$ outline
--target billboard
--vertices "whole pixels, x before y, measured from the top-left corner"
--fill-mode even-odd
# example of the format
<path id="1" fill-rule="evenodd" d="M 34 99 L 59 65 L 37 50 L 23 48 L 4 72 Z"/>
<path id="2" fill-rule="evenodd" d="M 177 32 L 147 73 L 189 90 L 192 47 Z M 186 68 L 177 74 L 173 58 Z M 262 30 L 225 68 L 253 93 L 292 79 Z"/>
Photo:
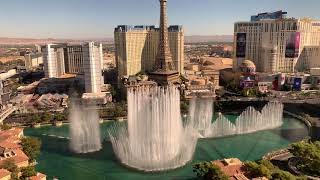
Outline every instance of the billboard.
<path id="1" fill-rule="evenodd" d="M 278 89 L 279 91 L 279 76 L 275 76 L 275 77 L 272 83 L 273 88 L 272 89 L 277 91 Z"/>
<path id="2" fill-rule="evenodd" d="M 288 58 L 297 58 L 299 54 L 300 42 L 300 32 L 289 32 L 288 35 L 286 43 L 285 57 Z"/>
<path id="3" fill-rule="evenodd" d="M 297 91 L 301 91 L 302 83 L 302 78 L 294 78 L 293 90 Z"/>
<path id="4" fill-rule="evenodd" d="M 285 84 L 286 76 L 286 74 L 282 73 L 278 75 L 280 76 L 278 78 L 279 86 L 281 86 Z"/>
<path id="5" fill-rule="evenodd" d="M 236 42 L 236 57 L 241 58 L 245 58 L 246 52 L 246 33 L 237 33 Z"/>

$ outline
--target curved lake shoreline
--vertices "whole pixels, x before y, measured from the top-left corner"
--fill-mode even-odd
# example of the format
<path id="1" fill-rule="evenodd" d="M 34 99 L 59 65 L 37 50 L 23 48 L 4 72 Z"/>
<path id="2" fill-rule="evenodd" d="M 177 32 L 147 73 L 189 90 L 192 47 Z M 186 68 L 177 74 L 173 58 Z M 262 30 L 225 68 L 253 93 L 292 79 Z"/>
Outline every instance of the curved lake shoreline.
<path id="1" fill-rule="evenodd" d="M 199 139 L 197 145 L 196 151 L 192 162 L 188 163 L 185 167 L 173 171 L 158 173 L 143 173 L 128 169 L 120 164 L 114 155 L 111 144 L 108 140 L 108 129 L 111 124 L 116 122 L 109 122 L 100 125 L 103 139 L 103 149 L 98 152 L 86 154 L 74 154 L 69 149 L 69 137 L 68 133 L 69 129 L 68 124 L 61 127 L 46 126 L 38 129 L 28 128 L 25 129 L 25 135 L 39 137 L 42 141 L 42 146 L 41 153 L 38 159 L 37 170 L 46 173 L 50 180 L 53 176 L 62 179 L 78 179 L 76 180 L 94 179 L 98 180 L 113 179 L 191 179 L 195 177 L 192 171 L 192 163 L 200 161 L 206 161 L 225 158 L 236 157 L 242 160 L 257 160 L 267 153 L 274 150 L 284 148 L 293 142 L 299 141 L 309 134 L 307 128 L 303 123 L 296 119 L 286 117 L 281 128 L 257 132 L 249 134 L 212 139 Z"/>

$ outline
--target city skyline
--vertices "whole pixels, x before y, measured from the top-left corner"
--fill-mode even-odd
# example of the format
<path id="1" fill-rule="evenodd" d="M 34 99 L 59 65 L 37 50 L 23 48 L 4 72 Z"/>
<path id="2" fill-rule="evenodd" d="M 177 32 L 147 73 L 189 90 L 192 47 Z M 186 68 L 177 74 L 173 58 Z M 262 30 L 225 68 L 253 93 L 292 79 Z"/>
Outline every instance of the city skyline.
<path id="1" fill-rule="evenodd" d="M 53 1 L 48 1 L 32 0 L 27 3 L 22 3 L 18 0 L 4 1 L 0 7 L 2 27 L 0 30 L 0 37 L 21 38 L 68 38 L 79 39 L 102 38 L 112 38 L 114 29 L 118 25 L 124 24 L 131 25 L 159 25 L 158 10 L 159 7 L 158 0 L 139 0 L 139 3 L 128 0 L 117 1 L 105 0 L 93 0 L 89 2 L 85 0 Z M 223 1 L 201 0 L 201 3 L 196 3 L 192 0 L 168 0 L 168 8 L 169 24 L 174 25 L 183 25 L 187 36 L 194 35 L 233 35 L 233 30 L 234 22 L 241 21 L 248 21 L 251 15 L 267 11 L 283 10 L 288 12 L 288 17 L 308 17 L 316 19 L 320 19 L 320 14 L 317 9 L 320 4 L 318 0 L 308 0 L 308 3 L 297 0 L 283 0 L 279 2 L 275 0 L 264 1 L 250 0 L 235 3 L 230 0 Z"/>

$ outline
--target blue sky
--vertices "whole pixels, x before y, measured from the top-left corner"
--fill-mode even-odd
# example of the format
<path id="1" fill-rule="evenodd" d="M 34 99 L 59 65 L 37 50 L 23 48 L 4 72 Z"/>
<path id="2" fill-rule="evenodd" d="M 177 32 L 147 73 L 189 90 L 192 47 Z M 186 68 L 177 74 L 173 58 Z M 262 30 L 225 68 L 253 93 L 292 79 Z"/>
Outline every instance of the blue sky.
<path id="1" fill-rule="evenodd" d="M 49 38 L 74 38 L 79 39 L 96 38 L 113 37 L 113 30 L 116 25 L 125 24 L 133 25 L 148 24 L 158 24 L 159 20 L 159 5 L 158 0 L 1 0 L 0 5 L 0 37 Z M 261 12 L 269 11 L 282 10 L 288 11 L 288 16 L 295 17 L 310 17 L 320 19 L 320 0 L 168 0 L 168 12 L 170 24 L 180 24 L 184 26 L 186 35 L 228 35 L 233 33 L 233 22 L 249 20 L 251 15 Z"/>

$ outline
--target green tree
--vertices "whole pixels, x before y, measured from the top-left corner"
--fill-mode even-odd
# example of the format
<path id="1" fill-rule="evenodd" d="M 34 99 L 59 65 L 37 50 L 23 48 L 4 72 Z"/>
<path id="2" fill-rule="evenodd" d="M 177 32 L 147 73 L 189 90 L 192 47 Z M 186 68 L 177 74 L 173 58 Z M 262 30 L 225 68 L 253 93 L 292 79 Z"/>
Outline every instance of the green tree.
<path id="1" fill-rule="evenodd" d="M 114 116 L 119 117 L 123 116 L 124 112 L 123 114 L 123 110 L 122 106 L 116 106 L 114 110 Z"/>
<path id="2" fill-rule="evenodd" d="M 35 176 L 36 175 L 36 171 L 34 167 L 35 166 L 27 166 L 29 167 L 25 167 L 21 169 L 21 175 L 22 173 L 21 179 L 23 180 L 28 178 L 29 177 Z"/>
<path id="3" fill-rule="evenodd" d="M 219 112 L 223 110 L 223 103 L 219 101 L 215 101 L 214 104 L 214 108 L 215 112 Z"/>
<path id="4" fill-rule="evenodd" d="M 244 163 L 245 168 L 246 172 L 246 176 L 252 178 L 263 177 L 267 177 L 265 178 L 271 179 L 272 175 L 272 173 L 267 167 L 263 165 L 259 165 L 258 163 L 254 162 L 253 162 L 248 161 Z"/>
<path id="5" fill-rule="evenodd" d="M 10 125 L 6 124 L 2 124 L 1 126 L 1 130 L 8 130 L 12 128 Z"/>
<path id="6" fill-rule="evenodd" d="M 306 178 L 302 177 L 296 177 L 290 173 L 286 171 L 284 171 L 273 165 L 270 161 L 266 160 L 263 160 L 258 163 L 249 161 L 244 163 L 245 166 L 246 176 L 251 178 L 264 177 L 274 180 L 303 180 Z"/>
<path id="7" fill-rule="evenodd" d="M 52 114 L 48 112 L 44 112 L 41 119 L 43 120 L 41 121 L 48 122 L 53 120 L 53 115 Z"/>
<path id="8" fill-rule="evenodd" d="M 113 113 L 113 114 L 115 117 L 119 117 L 126 116 L 126 113 L 127 105 L 125 101 L 122 101 L 118 103 L 115 103 L 112 109 Z"/>
<path id="9" fill-rule="evenodd" d="M 5 160 L 3 164 L 2 163 L 1 168 L 5 169 L 11 172 L 12 173 L 11 175 L 11 179 L 15 180 L 19 178 L 18 177 L 19 170 L 18 165 L 17 167 L 12 159 L 8 159 L 6 160 Z"/>
<path id="10" fill-rule="evenodd" d="M 261 160 L 260 163 L 262 165 L 269 169 L 269 170 L 274 171 L 278 170 L 279 169 L 270 162 L 271 161 L 265 160 Z"/>
<path id="11" fill-rule="evenodd" d="M 197 163 L 192 165 L 193 169 L 193 172 L 196 173 L 197 177 L 201 178 L 205 180 L 227 180 L 230 178 L 224 174 L 219 167 L 215 165 L 210 162 L 200 162 L 202 163 Z"/>
<path id="12" fill-rule="evenodd" d="M 112 86 L 110 86 L 109 91 L 110 91 L 113 98 L 116 97 L 117 93 L 116 89 Z"/>
<path id="13" fill-rule="evenodd" d="M 249 88 L 242 90 L 242 95 L 246 97 L 254 97 L 258 96 L 259 92 L 257 88 Z"/>
<path id="14" fill-rule="evenodd" d="M 299 159 L 299 163 L 297 166 L 298 169 L 303 172 L 310 175 L 320 177 L 320 141 L 315 141 L 317 142 L 302 142 L 296 143 L 291 145 L 290 151 L 293 155 Z"/>
<path id="15" fill-rule="evenodd" d="M 63 115 L 65 119 L 69 117 L 69 110 L 64 110 Z"/>
<path id="16" fill-rule="evenodd" d="M 29 157 L 29 162 L 33 162 L 37 157 L 39 155 L 41 146 L 41 142 L 38 138 L 30 137 L 25 137 L 21 139 L 21 144 L 23 152 Z"/>
<path id="17" fill-rule="evenodd" d="M 241 94 L 241 89 L 238 83 L 234 80 L 227 82 L 226 86 L 225 86 L 227 90 L 231 91 L 235 93 Z"/>
<path id="18" fill-rule="evenodd" d="M 272 175 L 272 179 L 275 180 L 296 180 L 297 178 L 295 176 L 288 172 L 286 171 L 279 170 L 275 171 Z"/>
<path id="19" fill-rule="evenodd" d="M 59 113 L 55 115 L 54 118 L 55 121 L 63 121 L 65 118 L 64 114 L 61 114 Z"/>
<path id="20" fill-rule="evenodd" d="M 33 114 L 30 118 L 30 122 L 33 124 L 35 124 L 41 122 L 41 119 L 39 115 L 37 114 Z"/>

